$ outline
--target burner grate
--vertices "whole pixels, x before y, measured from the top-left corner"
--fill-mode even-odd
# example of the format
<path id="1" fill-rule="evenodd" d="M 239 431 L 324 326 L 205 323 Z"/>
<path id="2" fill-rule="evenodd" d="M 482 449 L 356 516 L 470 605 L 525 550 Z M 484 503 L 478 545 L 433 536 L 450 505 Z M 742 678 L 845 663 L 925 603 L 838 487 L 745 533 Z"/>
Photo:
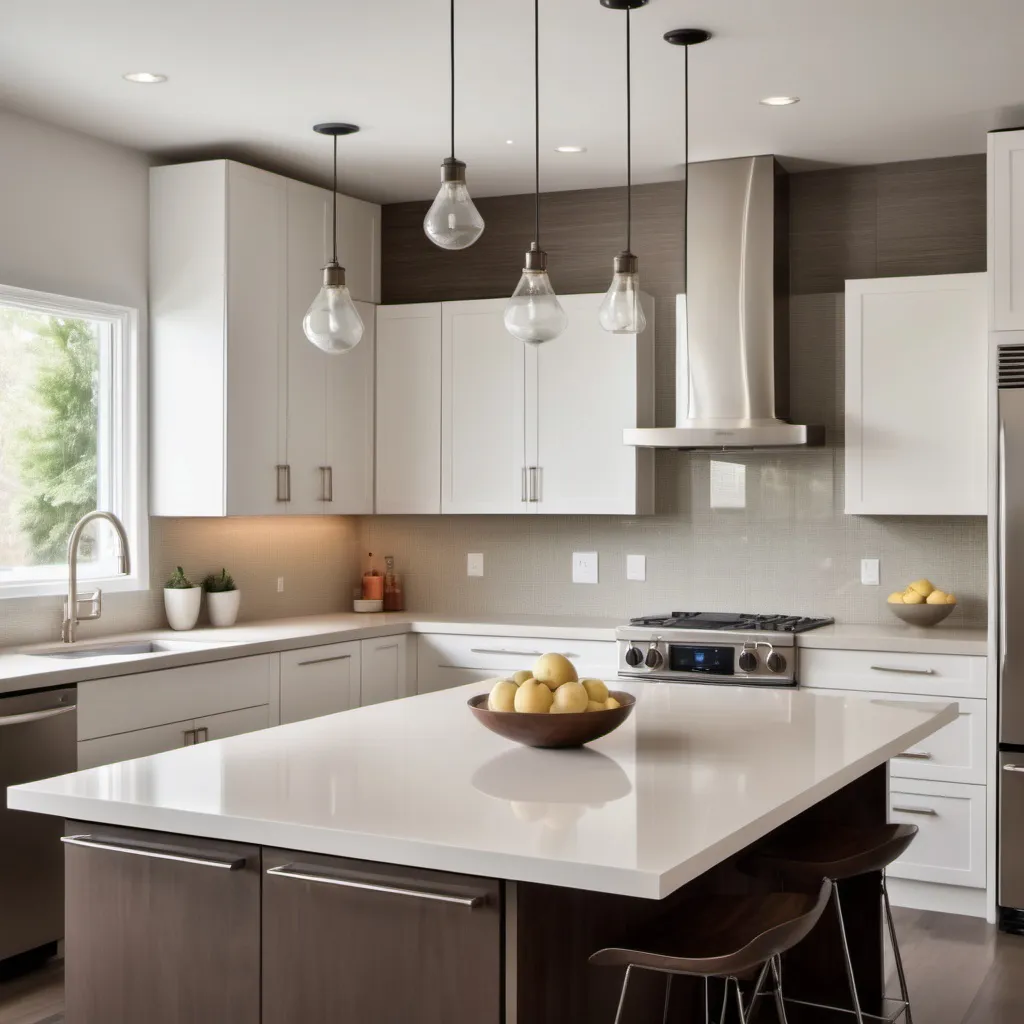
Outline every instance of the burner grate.
<path id="1" fill-rule="evenodd" d="M 729 630 L 736 631 L 800 633 L 833 624 L 835 619 L 775 614 L 764 615 L 745 613 L 691 612 L 673 612 L 667 615 L 644 616 L 630 620 L 630 626 L 671 629 L 676 628 L 715 631 Z"/>

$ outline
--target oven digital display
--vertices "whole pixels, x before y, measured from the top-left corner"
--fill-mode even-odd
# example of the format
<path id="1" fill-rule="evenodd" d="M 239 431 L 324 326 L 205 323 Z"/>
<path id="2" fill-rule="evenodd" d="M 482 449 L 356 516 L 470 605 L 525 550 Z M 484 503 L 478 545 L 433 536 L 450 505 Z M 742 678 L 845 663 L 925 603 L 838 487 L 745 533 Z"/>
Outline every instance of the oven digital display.
<path id="1" fill-rule="evenodd" d="M 669 645 L 669 667 L 671 671 L 688 672 L 702 672 L 721 675 L 734 675 L 735 651 L 733 647 L 698 646 L 692 645 Z"/>

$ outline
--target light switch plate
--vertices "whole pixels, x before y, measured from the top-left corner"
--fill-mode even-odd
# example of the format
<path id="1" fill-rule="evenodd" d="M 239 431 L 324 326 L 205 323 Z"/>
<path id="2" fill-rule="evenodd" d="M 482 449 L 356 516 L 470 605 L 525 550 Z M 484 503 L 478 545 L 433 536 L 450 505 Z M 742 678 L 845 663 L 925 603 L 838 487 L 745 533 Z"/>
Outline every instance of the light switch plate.
<path id="1" fill-rule="evenodd" d="M 861 560 L 861 582 L 863 585 L 874 586 L 880 585 L 880 560 L 876 558 L 865 558 Z"/>
<path id="2" fill-rule="evenodd" d="M 646 557 L 643 555 L 626 555 L 626 579 L 636 581 L 645 581 L 646 577 Z"/>
<path id="3" fill-rule="evenodd" d="M 573 583 L 598 584 L 598 552 L 574 552 L 572 556 Z"/>
<path id="4" fill-rule="evenodd" d="M 469 553 L 467 556 L 467 575 L 471 577 L 484 577 L 484 557 L 482 553 Z"/>

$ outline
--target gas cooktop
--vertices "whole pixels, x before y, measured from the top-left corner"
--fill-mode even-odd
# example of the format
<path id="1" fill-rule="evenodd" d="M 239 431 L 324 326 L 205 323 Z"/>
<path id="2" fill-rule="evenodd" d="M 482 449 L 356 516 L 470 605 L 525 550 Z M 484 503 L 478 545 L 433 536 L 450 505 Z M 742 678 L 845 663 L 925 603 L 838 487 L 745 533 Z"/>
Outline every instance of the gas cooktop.
<path id="1" fill-rule="evenodd" d="M 800 633 L 835 623 L 834 619 L 781 615 L 763 615 L 739 613 L 690 612 L 673 612 L 666 615 L 645 616 L 629 620 L 631 627 L 668 629 Z"/>

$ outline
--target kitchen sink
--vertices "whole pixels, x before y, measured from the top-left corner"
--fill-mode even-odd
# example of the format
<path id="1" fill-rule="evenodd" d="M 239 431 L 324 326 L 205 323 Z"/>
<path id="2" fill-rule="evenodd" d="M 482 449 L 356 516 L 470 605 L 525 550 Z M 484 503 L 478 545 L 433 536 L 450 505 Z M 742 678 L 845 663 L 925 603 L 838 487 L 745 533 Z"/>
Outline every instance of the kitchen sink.
<path id="1" fill-rule="evenodd" d="M 45 649 L 23 652 L 33 656 L 57 659 L 76 659 L 149 656 L 211 649 L 223 646 L 224 644 L 165 640 L 141 640 L 121 643 L 68 644 Z"/>

